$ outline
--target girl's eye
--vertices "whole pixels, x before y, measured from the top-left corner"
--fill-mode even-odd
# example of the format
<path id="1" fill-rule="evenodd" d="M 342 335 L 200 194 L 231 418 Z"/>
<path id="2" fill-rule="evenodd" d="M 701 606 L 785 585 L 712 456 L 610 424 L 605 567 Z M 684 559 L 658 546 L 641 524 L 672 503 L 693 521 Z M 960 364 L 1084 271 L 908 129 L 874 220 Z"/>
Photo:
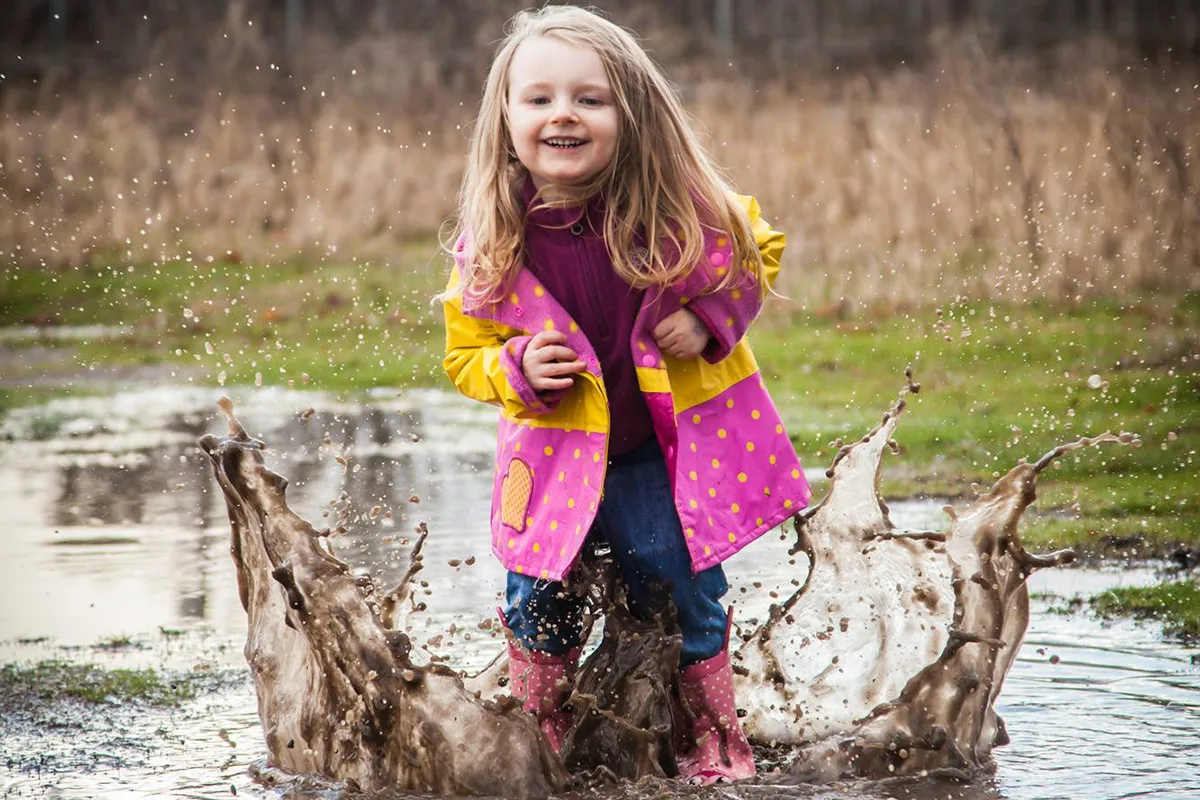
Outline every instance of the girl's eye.
<path id="1" fill-rule="evenodd" d="M 582 98 L 580 102 L 584 105 L 588 106 L 597 107 L 603 105 L 603 101 L 601 99 L 592 97 L 585 97 L 587 98 Z"/>
<path id="2" fill-rule="evenodd" d="M 531 97 L 528 102 L 534 105 L 544 105 L 549 103 L 549 98 L 543 96 Z"/>

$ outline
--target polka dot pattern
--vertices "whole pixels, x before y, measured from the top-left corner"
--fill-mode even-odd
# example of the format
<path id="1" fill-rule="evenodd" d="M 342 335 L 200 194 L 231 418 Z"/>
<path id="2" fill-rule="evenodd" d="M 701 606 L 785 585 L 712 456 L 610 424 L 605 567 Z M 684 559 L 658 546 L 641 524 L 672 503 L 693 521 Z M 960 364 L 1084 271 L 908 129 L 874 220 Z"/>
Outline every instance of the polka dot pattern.
<path id="1" fill-rule="evenodd" d="M 676 493 L 683 527 L 697 531 L 687 542 L 697 571 L 717 563 L 808 503 L 810 490 L 791 443 L 758 375 L 752 375 L 713 398 L 678 415 L 679 440 Z"/>
<path id="2" fill-rule="evenodd" d="M 599 499 L 597 488 L 603 485 L 604 467 L 602 455 L 606 447 L 606 434 L 526 425 L 505 419 L 500 420 L 495 474 L 519 476 L 519 480 L 511 480 L 513 502 L 505 502 L 504 485 L 499 479 L 492 512 L 493 550 L 507 569 L 533 575 L 546 574 L 556 579 L 563 577 L 572 565 L 584 540 L 582 533 L 590 528 Z M 510 508 L 515 502 L 528 497 L 538 498 L 538 502 L 527 503 L 527 507 Z M 530 463 L 532 469 L 524 468 L 527 457 L 520 452 L 538 454 Z"/>

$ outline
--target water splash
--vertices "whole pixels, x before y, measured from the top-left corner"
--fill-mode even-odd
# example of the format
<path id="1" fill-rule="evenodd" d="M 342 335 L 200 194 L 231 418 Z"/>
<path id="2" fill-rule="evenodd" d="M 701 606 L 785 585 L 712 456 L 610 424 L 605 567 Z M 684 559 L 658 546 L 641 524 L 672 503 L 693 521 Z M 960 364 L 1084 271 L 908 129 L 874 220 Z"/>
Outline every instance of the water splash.
<path id="1" fill-rule="evenodd" d="M 209 434 L 200 440 L 227 501 L 240 597 L 249 622 L 245 653 L 256 683 L 258 703 L 271 764 L 292 773 L 314 773 L 341 780 L 364 790 L 402 789 L 449 794 L 497 794 L 510 797 L 544 797 L 565 785 L 569 776 L 534 724 L 513 702 L 486 702 L 467 692 L 456 672 L 438 664 L 418 665 L 410 659 L 411 641 L 404 632 L 384 625 L 385 598 L 389 608 L 404 608 L 404 589 L 381 595 L 370 579 L 356 577 L 322 545 L 322 534 L 289 510 L 285 500 L 286 479 L 265 468 L 262 443 L 250 438 L 233 416 L 231 403 L 223 399 L 221 405 L 230 421 L 231 435 L 223 440 Z"/>
<path id="2" fill-rule="evenodd" d="M 286 479 L 265 468 L 262 443 L 250 438 L 222 399 L 232 433 L 200 440 L 227 500 L 240 596 L 250 621 L 245 654 L 254 674 L 271 765 L 293 773 L 319 774 L 363 788 L 542 798 L 569 785 L 573 774 L 631 778 L 675 776 L 674 738 L 688 712 L 677 703 L 678 636 L 670 620 L 638 621 L 626 614 L 603 569 L 592 576 L 593 607 L 605 613 L 605 639 L 582 668 L 570 702 L 577 719 L 559 760 L 531 721 L 504 692 L 506 665 L 500 656 L 484 672 L 467 679 L 441 664 L 416 665 L 406 628 L 412 578 L 421 569 L 419 538 L 403 581 L 387 593 L 331 555 L 322 534 L 286 507 Z M 758 744 L 798 746 L 787 771 L 770 779 L 785 782 L 922 774 L 968 778 L 991 769 L 991 750 L 1008 739 L 994 705 L 1029 620 L 1025 579 L 1033 570 L 1071 560 L 1069 550 L 1040 557 L 1024 550 L 1016 523 L 1034 497 L 1037 474 L 1063 452 L 1102 442 L 1138 443 L 1135 436 L 1108 434 L 1057 447 L 1033 465 L 1021 463 L 953 520 L 946 533 L 896 530 L 878 493 L 881 464 L 906 405 L 903 396 L 869 435 L 840 450 L 830 471 L 831 488 L 821 503 L 796 519 L 796 552 L 806 552 L 812 566 L 801 589 L 771 610 L 770 618 L 735 653 L 738 697 L 746 711 L 744 729 Z"/>

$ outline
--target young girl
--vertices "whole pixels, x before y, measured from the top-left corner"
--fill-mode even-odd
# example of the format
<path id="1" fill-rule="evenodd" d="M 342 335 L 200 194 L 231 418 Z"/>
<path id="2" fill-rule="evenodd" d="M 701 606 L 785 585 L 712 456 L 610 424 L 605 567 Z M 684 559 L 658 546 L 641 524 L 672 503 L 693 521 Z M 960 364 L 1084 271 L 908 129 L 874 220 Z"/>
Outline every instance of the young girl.
<path id="1" fill-rule="evenodd" d="M 504 619 L 509 629 L 510 685 L 557 749 L 571 720 L 563 705 L 582 645 L 582 601 L 563 584 L 590 536 L 606 540 L 625 582 L 631 609 L 644 617 L 662 609 L 669 590 L 682 632 L 682 696 L 694 717 L 680 762 L 685 777 L 703 783 L 754 776 L 753 754 L 739 726 L 732 690 L 722 561 L 808 504 L 810 489 L 743 337 L 777 271 L 785 238 L 763 220 L 755 200 L 733 194 L 700 145 L 673 87 L 629 32 L 588 11 L 564 5 L 516 15 L 489 71 L 461 192 L 454 270 L 444 299 L 447 337 L 446 371 L 460 393 L 501 407 L 491 521 L 493 551 L 509 571 Z"/>

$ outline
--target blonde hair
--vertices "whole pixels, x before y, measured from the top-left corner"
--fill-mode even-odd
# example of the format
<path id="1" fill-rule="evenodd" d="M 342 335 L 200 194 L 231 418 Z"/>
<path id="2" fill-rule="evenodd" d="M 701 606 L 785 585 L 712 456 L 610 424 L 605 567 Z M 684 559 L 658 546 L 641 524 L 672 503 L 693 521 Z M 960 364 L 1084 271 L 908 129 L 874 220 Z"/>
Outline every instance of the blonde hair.
<path id="1" fill-rule="evenodd" d="M 533 37 L 547 37 L 594 50 L 601 59 L 618 109 L 619 125 L 615 152 L 610 163 L 585 186 L 574 187 L 576 202 L 601 195 L 607 208 L 603 233 L 616 273 L 637 289 L 669 285 L 688 274 L 704 255 L 705 227 L 730 235 L 734 255 L 722 286 L 732 280 L 741 269 L 754 274 L 762 291 L 761 260 L 747 216 L 699 140 L 675 88 L 630 32 L 590 11 L 572 6 L 547 6 L 535 11 L 521 11 L 511 19 L 489 70 L 470 144 L 459 200 L 456 237 L 467 234 L 466 259 L 461 275 L 464 294 L 481 301 L 495 300 L 519 270 L 524 256 L 525 205 L 520 191 L 526 171 L 516 159 L 507 117 L 509 69 L 518 46 Z M 544 205 L 566 205 L 569 200 L 542 201 Z M 643 237 L 644 250 L 636 245 L 639 234 Z"/>

